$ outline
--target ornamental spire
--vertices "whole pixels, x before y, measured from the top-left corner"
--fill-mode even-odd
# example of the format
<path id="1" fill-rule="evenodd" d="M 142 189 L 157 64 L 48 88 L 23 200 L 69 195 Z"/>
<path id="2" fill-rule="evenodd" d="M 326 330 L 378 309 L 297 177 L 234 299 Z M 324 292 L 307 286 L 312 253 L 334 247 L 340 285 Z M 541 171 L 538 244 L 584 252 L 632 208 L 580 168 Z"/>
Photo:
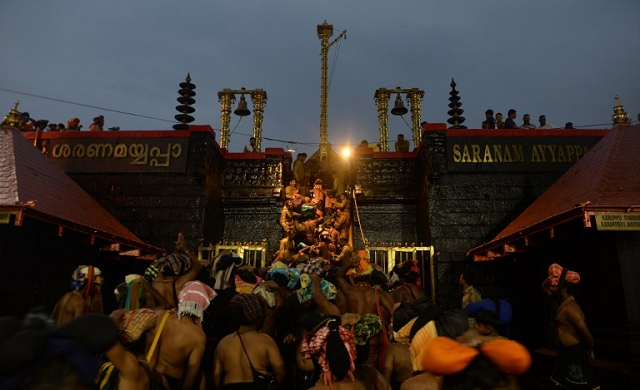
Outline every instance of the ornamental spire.
<path id="1" fill-rule="evenodd" d="M 176 106 L 176 110 L 181 113 L 174 117 L 179 123 L 173 126 L 173 130 L 188 130 L 190 125 L 187 125 L 195 120 L 190 114 L 196 110 L 191 106 L 196 102 L 193 98 L 196 94 L 193 90 L 197 87 L 191 83 L 190 73 L 188 73 L 186 77 L 186 81 L 179 84 L 180 88 L 179 92 L 180 96 L 177 100 L 182 105 Z"/>
<path id="2" fill-rule="evenodd" d="M 616 93 L 615 98 L 614 114 L 612 117 L 613 123 L 614 125 L 621 124 L 630 124 L 630 120 L 629 116 L 624 109 L 624 105 L 623 107 L 619 102 L 619 97 Z"/>
<path id="3" fill-rule="evenodd" d="M 468 127 L 461 125 L 466 119 L 460 115 L 465 111 L 460 108 L 461 104 L 458 96 L 458 92 L 455 88 L 456 84 L 453 78 L 450 85 L 452 89 L 449 100 L 450 102 L 448 106 L 452 109 L 448 111 L 449 118 L 448 123 L 452 125 L 450 128 L 459 129 L 465 129 Z"/>

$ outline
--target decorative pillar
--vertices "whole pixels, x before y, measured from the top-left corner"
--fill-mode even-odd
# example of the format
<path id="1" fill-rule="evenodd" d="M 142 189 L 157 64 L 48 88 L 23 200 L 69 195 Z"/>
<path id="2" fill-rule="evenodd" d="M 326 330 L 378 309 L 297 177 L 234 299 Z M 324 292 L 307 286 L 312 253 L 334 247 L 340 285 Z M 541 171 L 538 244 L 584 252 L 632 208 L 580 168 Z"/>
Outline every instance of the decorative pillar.
<path id="1" fill-rule="evenodd" d="M 256 148 L 259 153 L 261 151 L 262 127 L 264 108 L 266 104 L 267 96 L 265 91 L 261 89 L 257 89 L 250 92 L 253 104 L 254 118 L 253 117 L 254 123 L 253 135 L 256 139 Z"/>
<path id="2" fill-rule="evenodd" d="M 416 88 L 409 89 L 408 96 L 410 105 L 410 109 L 412 121 L 413 136 L 414 148 L 415 148 L 419 145 L 421 141 L 421 137 L 422 133 L 420 124 L 421 122 L 421 102 L 424 96 L 424 92 Z"/>
<path id="3" fill-rule="evenodd" d="M 380 133 L 380 151 L 384 152 L 388 152 L 389 148 L 388 144 L 389 142 L 388 127 L 388 103 L 390 99 L 391 94 L 386 88 L 381 88 L 375 91 L 374 100 L 376 101 L 378 108 L 379 131 Z"/>
<path id="4" fill-rule="evenodd" d="M 327 115 L 328 93 L 328 84 L 327 80 L 328 76 L 328 67 L 327 62 L 329 47 L 330 47 L 329 40 L 333 34 L 333 26 L 328 24 L 325 19 L 323 24 L 317 26 L 317 33 L 318 37 L 321 41 L 321 59 L 322 63 L 321 68 L 321 112 L 320 135 L 320 159 L 328 157 L 327 141 L 328 135 Z"/>
<path id="5" fill-rule="evenodd" d="M 221 103 L 221 117 L 220 140 L 220 145 L 224 150 L 228 149 L 230 125 L 230 121 L 231 105 L 233 100 L 235 100 L 235 95 L 228 89 L 222 89 L 224 90 L 218 93 L 219 102 Z"/>

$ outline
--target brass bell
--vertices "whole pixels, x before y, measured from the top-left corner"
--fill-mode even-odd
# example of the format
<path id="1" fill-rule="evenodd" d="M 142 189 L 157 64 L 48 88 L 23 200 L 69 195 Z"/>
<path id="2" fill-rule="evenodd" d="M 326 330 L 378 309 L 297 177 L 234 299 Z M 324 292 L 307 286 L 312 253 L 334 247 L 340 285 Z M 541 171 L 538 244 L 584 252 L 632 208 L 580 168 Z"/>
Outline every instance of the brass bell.
<path id="1" fill-rule="evenodd" d="M 241 96 L 236 109 L 234 110 L 234 114 L 238 116 L 247 116 L 251 114 L 251 112 L 247 107 L 247 103 L 243 94 Z"/>
<path id="2" fill-rule="evenodd" d="M 404 105 L 401 97 L 399 93 L 396 99 L 394 108 L 391 110 L 391 114 L 398 116 L 402 116 L 408 112 L 408 110 Z"/>

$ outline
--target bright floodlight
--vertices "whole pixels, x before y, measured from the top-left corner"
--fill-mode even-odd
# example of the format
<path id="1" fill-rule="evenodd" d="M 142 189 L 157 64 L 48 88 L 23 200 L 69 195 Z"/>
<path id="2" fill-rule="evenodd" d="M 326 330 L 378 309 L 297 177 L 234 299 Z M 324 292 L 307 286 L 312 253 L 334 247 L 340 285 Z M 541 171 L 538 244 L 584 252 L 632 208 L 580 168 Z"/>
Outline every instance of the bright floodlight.
<path id="1" fill-rule="evenodd" d="M 342 153 L 343 157 L 347 158 L 349 157 L 351 152 L 350 148 L 346 147 L 344 149 L 343 147 Z"/>

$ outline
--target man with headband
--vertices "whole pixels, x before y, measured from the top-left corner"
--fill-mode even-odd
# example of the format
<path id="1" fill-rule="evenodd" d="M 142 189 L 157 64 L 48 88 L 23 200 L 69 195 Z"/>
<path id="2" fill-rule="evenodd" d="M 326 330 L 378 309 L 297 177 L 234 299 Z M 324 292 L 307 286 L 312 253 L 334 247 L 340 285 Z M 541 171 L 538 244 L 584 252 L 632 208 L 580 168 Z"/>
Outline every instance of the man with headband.
<path id="1" fill-rule="evenodd" d="M 80 265 L 73 273 L 71 277 L 71 286 L 73 291 L 66 293 L 58 302 L 53 312 L 52 317 L 58 326 L 67 323 L 80 316 L 87 313 L 103 313 L 103 306 L 101 294 L 102 276 L 101 270 L 96 267 L 88 265 Z"/>
<path id="2" fill-rule="evenodd" d="M 555 369 L 551 376 L 551 380 L 562 387 L 574 389 L 595 389 L 599 387 L 591 366 L 591 362 L 594 358 L 593 345 L 593 338 L 587 326 L 584 314 L 571 293 L 580 281 L 580 275 L 554 263 L 548 269 L 548 276 L 542 284 L 542 288 L 553 300 L 551 318 L 553 337 L 557 337 L 558 361 Z"/>
<path id="3" fill-rule="evenodd" d="M 205 350 L 206 338 L 201 325 L 205 311 L 216 296 L 215 291 L 208 286 L 198 281 L 193 281 L 185 284 L 178 296 L 179 300 L 177 310 L 171 310 L 161 332 L 158 352 L 151 359 L 149 363 L 153 367 L 167 379 L 170 389 L 188 389 L 198 385 L 200 370 L 200 364 Z M 166 312 L 161 310 L 157 315 L 157 323 L 161 324 Z M 158 332 L 159 324 L 154 332 Z"/>

